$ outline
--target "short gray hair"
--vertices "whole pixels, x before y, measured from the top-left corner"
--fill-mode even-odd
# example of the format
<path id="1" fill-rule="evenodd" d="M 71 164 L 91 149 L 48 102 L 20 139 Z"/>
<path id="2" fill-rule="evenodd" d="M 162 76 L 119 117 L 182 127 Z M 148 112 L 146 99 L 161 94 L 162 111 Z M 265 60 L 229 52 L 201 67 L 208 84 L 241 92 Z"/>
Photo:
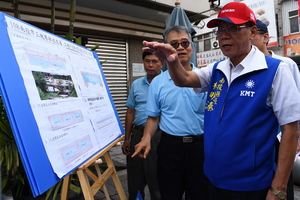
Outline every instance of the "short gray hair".
<path id="1" fill-rule="evenodd" d="M 190 30 L 183 26 L 174 26 L 165 31 L 164 36 L 164 42 L 167 43 L 167 39 L 170 32 L 175 31 L 177 33 L 186 33 L 188 35 L 190 42 L 192 38 L 190 32 L 188 31 Z"/>

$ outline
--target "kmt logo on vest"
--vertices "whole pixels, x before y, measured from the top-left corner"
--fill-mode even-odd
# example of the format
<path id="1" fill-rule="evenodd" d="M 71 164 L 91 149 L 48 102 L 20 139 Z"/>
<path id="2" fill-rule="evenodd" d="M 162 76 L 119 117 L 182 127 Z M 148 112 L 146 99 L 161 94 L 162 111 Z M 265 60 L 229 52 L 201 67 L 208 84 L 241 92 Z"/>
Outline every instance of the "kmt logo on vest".
<path id="1" fill-rule="evenodd" d="M 240 96 L 244 96 L 253 97 L 255 93 L 256 92 L 243 90 L 241 91 L 240 92 Z"/>
<path id="2" fill-rule="evenodd" d="M 245 85 L 246 87 L 246 88 L 250 89 L 254 87 L 255 86 L 255 82 L 254 81 L 250 79 L 251 80 L 246 81 Z"/>
<path id="3" fill-rule="evenodd" d="M 245 90 L 241 90 L 240 92 L 240 96 L 245 96 L 252 97 L 256 94 L 255 93 L 254 91 Z M 246 81 L 245 86 L 246 88 L 250 89 L 254 88 L 255 84 L 255 83 L 254 81 L 250 79 L 251 80 Z"/>

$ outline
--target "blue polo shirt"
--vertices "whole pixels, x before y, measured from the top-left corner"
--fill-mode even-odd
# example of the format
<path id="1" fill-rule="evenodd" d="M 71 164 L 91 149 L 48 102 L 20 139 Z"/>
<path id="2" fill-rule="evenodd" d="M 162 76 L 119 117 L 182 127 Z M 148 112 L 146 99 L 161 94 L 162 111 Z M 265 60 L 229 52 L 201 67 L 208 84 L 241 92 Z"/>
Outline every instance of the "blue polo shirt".
<path id="1" fill-rule="evenodd" d="M 149 86 L 150 85 L 147 79 L 147 73 L 145 76 L 135 80 L 132 84 L 131 88 L 126 104 L 126 106 L 130 108 L 135 109 L 135 115 L 134 119 L 133 124 L 140 126 L 140 125 L 145 126 L 146 121 L 148 116 L 146 114 L 146 110 L 147 98 Z"/>
<path id="2" fill-rule="evenodd" d="M 147 108 L 146 115 L 153 117 L 160 117 L 159 126 L 161 130 L 171 135 L 179 136 L 194 135 L 198 135 L 203 134 L 204 116 L 204 108 L 206 97 L 206 93 L 195 94 L 193 88 L 177 87 L 174 83 L 170 76 L 168 71 L 165 72 L 157 76 L 153 79 L 149 88 L 148 97 Z M 197 69 L 194 66 L 193 69 Z"/>

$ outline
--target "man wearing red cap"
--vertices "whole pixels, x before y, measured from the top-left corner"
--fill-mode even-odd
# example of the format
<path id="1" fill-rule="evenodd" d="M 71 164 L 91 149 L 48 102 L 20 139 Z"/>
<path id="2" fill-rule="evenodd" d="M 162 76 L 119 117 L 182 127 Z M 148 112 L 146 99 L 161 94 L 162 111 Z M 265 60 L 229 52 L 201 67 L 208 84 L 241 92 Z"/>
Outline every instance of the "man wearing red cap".
<path id="1" fill-rule="evenodd" d="M 271 200 L 286 199 L 286 189 L 289 175 L 292 168 L 295 155 L 298 136 L 298 122 L 300 118 L 300 95 L 291 74 L 284 63 L 277 59 L 266 56 L 256 47 L 252 45 L 251 41 L 257 32 L 256 19 L 253 11 L 243 3 L 237 2 L 232 2 L 225 5 L 220 11 L 217 18 L 208 22 L 207 27 L 214 28 L 222 52 L 228 58 L 213 65 L 189 72 L 184 70 L 179 61 L 177 51 L 169 45 L 155 42 L 144 42 L 145 50 L 153 51 L 159 58 L 164 59 L 168 62 L 169 72 L 175 84 L 184 87 L 194 87 L 195 92 L 202 92 L 209 91 L 205 109 L 204 131 L 205 135 L 205 156 L 204 171 L 210 181 L 210 200 Z M 277 168 L 275 165 L 274 146 L 278 129 L 279 124 L 282 131 L 282 137 L 279 151 Z"/>

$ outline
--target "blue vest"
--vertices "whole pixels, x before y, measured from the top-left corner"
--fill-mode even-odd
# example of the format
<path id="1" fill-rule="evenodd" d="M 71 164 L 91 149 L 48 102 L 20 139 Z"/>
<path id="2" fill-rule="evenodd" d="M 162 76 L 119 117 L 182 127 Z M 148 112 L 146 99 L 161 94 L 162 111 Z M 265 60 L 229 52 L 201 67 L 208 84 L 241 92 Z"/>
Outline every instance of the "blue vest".
<path id="1" fill-rule="evenodd" d="M 244 74 L 232 81 L 230 87 L 228 87 L 228 81 L 222 71 L 216 69 L 217 64 L 215 64 L 212 75 L 205 110 L 204 130 L 205 140 L 205 163 L 204 167 L 205 173 L 215 187 L 237 191 L 252 191 L 266 188 L 270 186 L 273 177 L 274 161 L 274 146 L 278 128 L 278 123 L 272 108 L 266 104 L 269 92 L 280 61 L 276 59 L 266 56 L 268 68 Z"/>

